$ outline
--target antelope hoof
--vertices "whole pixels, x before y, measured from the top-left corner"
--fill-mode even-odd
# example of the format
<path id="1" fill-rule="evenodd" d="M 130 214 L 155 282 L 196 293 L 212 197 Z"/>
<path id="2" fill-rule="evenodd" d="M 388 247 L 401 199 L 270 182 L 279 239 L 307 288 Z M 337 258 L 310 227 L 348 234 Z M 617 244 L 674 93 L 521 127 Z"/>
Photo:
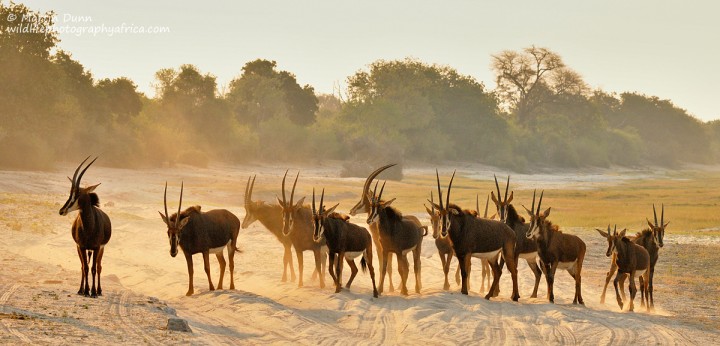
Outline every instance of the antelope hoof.
<path id="1" fill-rule="evenodd" d="M 100 289 L 97 290 L 97 295 L 100 296 L 102 296 L 102 290 Z"/>
<path id="2" fill-rule="evenodd" d="M 443 287 L 443 290 L 449 290 L 450 288 L 450 287 L 449 283 L 446 282 Z"/>
<path id="3" fill-rule="evenodd" d="M 231 283 L 230 288 L 231 290 L 235 290 L 235 286 L 234 283 Z"/>
<path id="4" fill-rule="evenodd" d="M 337 286 L 335 292 L 336 293 L 340 293 L 342 290 L 342 286 Z"/>
<path id="5" fill-rule="evenodd" d="M 373 295 L 374 298 L 378 298 L 379 296 L 379 292 L 378 294 L 377 290 L 374 290 Z"/>
<path id="6" fill-rule="evenodd" d="M 516 295 L 512 297 L 512 299 L 513 301 L 518 302 L 520 297 L 519 295 Z"/>
<path id="7" fill-rule="evenodd" d="M 394 292 L 394 287 L 393 285 L 389 285 L 389 292 Z"/>
<path id="8" fill-rule="evenodd" d="M 188 290 L 186 294 L 186 296 L 192 296 L 194 292 L 193 290 Z"/>
<path id="9" fill-rule="evenodd" d="M 468 295 L 468 291 L 465 289 L 461 289 L 461 294 Z"/>
<path id="10" fill-rule="evenodd" d="M 490 299 L 492 296 L 493 295 L 489 293 L 487 294 L 486 294 L 484 298 L 487 300 L 491 300 Z"/>
<path id="11" fill-rule="evenodd" d="M 401 289 L 401 294 L 405 296 L 408 296 L 409 294 L 407 289 Z"/>
<path id="12" fill-rule="evenodd" d="M 532 294 L 530 298 L 537 298 L 537 294 L 533 294 L 533 296 Z"/>
<path id="13" fill-rule="evenodd" d="M 223 289 L 222 285 L 218 285 L 216 289 L 221 290 Z"/>

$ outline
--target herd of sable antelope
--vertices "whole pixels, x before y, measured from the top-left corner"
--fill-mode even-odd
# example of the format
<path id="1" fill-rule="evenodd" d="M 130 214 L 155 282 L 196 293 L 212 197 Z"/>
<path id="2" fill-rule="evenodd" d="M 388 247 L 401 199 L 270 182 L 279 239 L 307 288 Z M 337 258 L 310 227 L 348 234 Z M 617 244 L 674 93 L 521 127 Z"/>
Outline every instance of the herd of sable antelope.
<path id="1" fill-rule="evenodd" d="M 324 277 L 326 261 L 337 293 L 342 290 L 343 259 L 352 271 L 345 287 L 349 289 L 358 271 L 355 260 L 359 256 L 363 271 L 369 270 L 375 298 L 382 294 L 387 273 L 389 291 L 393 291 L 391 254 L 396 255 L 402 295 L 408 295 L 407 283 L 410 267 L 407 255 L 412 252 L 415 293 L 421 292 L 421 245 L 429 227 L 422 225 L 417 217 L 403 214 L 391 205 L 395 199 L 383 199 L 385 184 L 375 180 L 379 173 L 395 165 L 389 164 L 377 169 L 366 178 L 358 203 L 348 211 L 351 216 L 366 212 L 369 230 L 349 221 L 350 217 L 336 212 L 337 204 L 326 208 L 323 188 L 318 203 L 314 187 L 311 206 L 304 205 L 304 197 L 296 201 L 295 194 L 299 173 L 295 177 L 288 201 L 286 194 L 287 170 L 282 181 L 282 199 L 277 198 L 277 204 L 252 199 L 255 177 L 248 178 L 244 195 L 245 216 L 242 222 L 232 213 L 225 209 L 202 211 L 199 205 L 182 210 L 184 184 L 181 184 L 177 213 L 168 214 L 166 182 L 164 196 L 164 213 L 158 212 L 167 227 L 171 256 L 176 257 L 179 247 L 183 252 L 188 266 L 189 282 L 187 296 L 194 293 L 192 255 L 201 252 L 210 290 L 222 289 L 226 263 L 223 252 L 226 247 L 229 259 L 230 289 L 234 289 L 234 259 L 239 231 L 258 221 L 284 245 L 282 282 L 286 282 L 289 269 L 291 282 L 296 278 L 290 249 L 295 248 L 298 267 L 298 286 L 303 286 L 303 251 L 312 251 L 315 259 L 313 278 L 318 277 L 321 289 L 325 286 Z M 472 257 L 479 258 L 482 264 L 482 293 L 488 281 L 486 299 L 498 296 L 503 266 L 510 272 L 512 283 L 511 299 L 518 302 L 517 266 L 520 258 L 526 261 L 535 277 L 535 283 L 531 297 L 536 297 L 541 277 L 545 274 L 548 300 L 554 302 L 553 285 L 557 269 L 566 269 L 576 282 L 573 304 L 583 304 L 581 274 L 587 246 L 578 236 L 563 233 L 548 219 L 551 207 L 541 211 L 544 191 L 537 200 L 534 192 L 530 210 L 523 205 L 530 219 L 522 218 L 512 204 L 513 192 L 508 195 L 510 180 L 508 176 L 503 196 L 495 176 L 496 190 L 488 196 L 483 217 L 479 213 L 479 197 L 475 211 L 464 209 L 452 203 L 450 197 L 455 173 L 451 176 L 444 198 L 439 176 L 437 172 L 437 204 L 431 191 L 426 208 L 445 276 L 444 289 L 449 290 L 448 272 L 453 254 L 459 263 L 455 278 L 463 294 L 468 294 Z M 611 260 L 601 298 L 604 303 L 607 286 L 613 274 L 617 301 L 622 310 L 626 303 L 631 312 L 637 289 L 634 278 L 639 278 L 642 305 L 654 310 L 653 277 L 666 226 L 663 206 L 659 223 L 653 204 L 654 223 L 646 219 L 649 227 L 633 237 L 626 236 L 626 229 L 617 232 L 617 227 L 597 230 L 608 241 L 607 255 Z M 97 158 L 83 167 L 89 156 L 74 171 L 69 198 L 59 212 L 62 216 L 78 209 L 78 214 L 72 226 L 72 233 L 81 263 L 80 295 L 95 297 L 102 295 L 100 278 L 104 248 L 111 236 L 111 221 L 99 207 L 99 198 L 94 191 L 99 184 L 82 188 L 80 184 L 85 173 Z M 215 254 L 220 266 L 220 278 L 216 288 L 211 280 L 209 258 L 210 253 Z M 373 245 L 380 265 L 380 277 L 377 286 L 373 264 Z M 488 205 L 491 198 L 496 207 L 496 214 L 488 218 Z M 625 300 L 624 282 L 629 277 L 630 301 Z M 92 288 L 89 283 L 89 269 L 92 274 Z"/>

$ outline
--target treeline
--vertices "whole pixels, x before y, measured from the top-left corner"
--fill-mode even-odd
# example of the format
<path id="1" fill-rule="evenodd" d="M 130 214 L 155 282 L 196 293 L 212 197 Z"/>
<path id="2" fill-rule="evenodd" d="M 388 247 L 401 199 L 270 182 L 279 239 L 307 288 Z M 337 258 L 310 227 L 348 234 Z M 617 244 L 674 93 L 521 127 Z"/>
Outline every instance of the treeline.
<path id="1" fill-rule="evenodd" d="M 379 61 L 347 78 L 348 89 L 337 95 L 317 95 L 311 85 L 301 86 L 291 72 L 279 70 L 275 62 L 260 59 L 246 63 L 237 77 L 220 93 L 215 77 L 189 64 L 156 72 L 155 98 L 148 98 L 127 78 L 96 80 L 84 66 L 58 47 L 57 33 L 52 32 L 52 13 L 35 13 L 21 4 L 0 5 L 0 19 L 15 14 L 16 22 L 0 20 L 0 168 L 46 169 L 59 160 L 75 160 L 91 153 L 103 155 L 103 164 L 124 167 L 171 165 L 180 163 L 204 166 L 211 161 L 240 162 L 255 160 L 314 162 L 331 159 L 369 163 L 409 160 L 436 163 L 447 160 L 479 162 L 528 172 L 535 166 L 578 167 L 582 166 L 639 165 L 673 166 L 684 163 L 715 163 L 720 161 L 720 122 L 703 123 L 668 101 L 637 93 L 612 94 L 588 88 L 579 74 L 565 65 L 559 55 L 545 48 L 531 47 L 518 51 L 504 51 L 492 56 L 497 88 L 490 91 L 480 82 L 447 66 L 432 65 L 415 60 Z M 13 34 L 8 26 L 31 17 L 43 17 L 35 33 Z"/>

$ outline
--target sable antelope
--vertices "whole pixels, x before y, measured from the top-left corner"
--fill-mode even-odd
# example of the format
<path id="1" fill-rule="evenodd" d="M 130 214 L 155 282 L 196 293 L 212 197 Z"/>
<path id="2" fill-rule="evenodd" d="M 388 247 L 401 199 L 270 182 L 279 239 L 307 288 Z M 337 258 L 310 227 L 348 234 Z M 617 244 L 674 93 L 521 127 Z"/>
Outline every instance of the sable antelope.
<path id="1" fill-rule="evenodd" d="M 637 233 L 633 242 L 645 248 L 649 255 L 650 259 L 650 269 L 648 287 L 650 309 L 654 310 L 653 285 L 654 270 L 659 256 L 659 248 L 663 246 L 662 243 L 665 229 L 669 223 L 664 223 L 664 205 L 662 206 L 661 223 L 657 222 L 656 210 L 653 203 L 654 220 L 654 224 L 647 219 L 649 228 Z M 607 273 L 605 283 L 601 297 L 601 303 L 604 303 L 606 291 L 608 284 L 617 269 L 615 261 L 615 253 L 613 256 L 610 269 Z M 624 296 L 623 281 L 621 278 L 621 292 Z"/>
<path id="2" fill-rule="evenodd" d="M 337 204 L 326 211 L 324 204 L 324 188 L 322 192 L 319 207 L 316 207 L 314 188 L 313 191 L 312 207 L 313 221 L 313 241 L 320 243 L 325 242 L 328 248 L 330 268 L 329 272 L 335 283 L 337 294 L 342 290 L 342 278 L 343 258 L 351 268 L 351 275 L 346 285 L 349 289 L 358 271 L 354 258 L 362 256 L 360 263 L 364 273 L 369 267 L 373 288 L 373 297 L 378 298 L 378 292 L 375 282 L 375 274 L 372 262 L 372 241 L 369 232 L 364 228 L 348 222 L 348 218 L 333 211 L 339 205 Z M 336 268 L 333 272 L 336 255 L 338 255 Z"/>
<path id="3" fill-rule="evenodd" d="M 610 258 L 613 253 L 618 272 L 614 281 L 617 302 L 621 309 L 623 308 L 624 292 L 622 299 L 619 291 L 625 291 L 622 287 L 622 282 L 626 274 L 629 275 L 630 281 L 629 289 L 630 295 L 629 311 L 634 311 L 634 301 L 637 291 L 635 284 L 635 278 L 639 277 L 641 289 L 641 301 L 647 302 L 647 310 L 650 311 L 650 307 L 648 291 L 648 287 L 650 260 L 648 252 L 641 246 L 634 243 L 627 237 L 625 237 L 626 230 L 622 230 L 619 234 L 617 231 L 617 225 L 612 233 L 608 224 L 607 233 L 599 229 L 595 229 L 608 240 L 608 247 L 606 256 Z"/>
<path id="4" fill-rule="evenodd" d="M 431 224 L 433 228 L 433 237 L 440 256 L 445 276 L 444 290 L 449 290 L 448 274 L 451 260 L 455 255 L 452 244 L 449 238 L 440 237 L 440 228 L 439 224 L 440 214 L 435 209 L 434 205 L 431 204 L 431 208 L 425 206 L 426 210 L 430 217 Z M 491 268 L 487 259 L 481 259 L 482 270 L 481 273 L 481 287 L 480 292 L 484 292 L 486 280 L 489 289 L 491 283 L 490 279 L 491 273 Z M 460 273 L 461 271 L 459 262 L 455 275 L 456 284 L 461 285 Z M 487 220 L 489 196 L 487 201 L 486 199 L 486 204 L 484 216 Z M 476 213 L 479 217 L 479 197 L 476 201 L 477 212 Z M 430 200 L 433 204 L 433 194 L 431 190 L 431 196 Z M 468 291 L 470 283 L 468 279 Z M 495 216 L 493 214 L 492 220 Z"/>
<path id="5" fill-rule="evenodd" d="M 485 298 L 489 300 L 497 289 L 502 272 L 498 263 L 492 259 L 496 258 L 501 252 L 506 261 L 507 267 L 511 274 L 513 285 L 512 300 L 517 301 L 519 297 L 517 281 L 517 274 L 515 248 L 516 241 L 514 232 L 504 222 L 479 218 L 472 213 L 463 210 L 456 205 L 450 203 L 450 194 L 455 173 L 453 175 L 448 186 L 446 201 L 443 206 L 442 192 L 440 185 L 439 175 L 436 170 L 439 204 L 431 202 L 440 214 L 441 237 L 450 237 L 457 257 L 461 264 L 462 294 L 468 294 L 468 281 L 472 257 L 488 259 L 493 272 L 493 282 Z"/>
<path id="6" fill-rule="evenodd" d="M 455 254 L 452 243 L 449 238 L 444 238 L 440 237 L 440 231 L 439 224 L 440 214 L 435 209 L 434 205 L 431 204 L 431 208 L 425 206 L 426 210 L 430 217 L 431 225 L 433 229 L 433 236 L 441 261 L 445 279 L 443 289 L 448 291 L 450 287 L 448 277 L 451 260 Z M 456 284 L 460 284 L 460 265 L 458 265 L 455 275 Z M 482 282 L 484 287 L 485 272 L 483 269 L 483 278 Z M 431 196 L 430 201 L 433 201 L 433 195 L 431 191 Z"/>
<path id="7" fill-rule="evenodd" d="M 240 227 L 240 221 L 235 215 L 224 209 L 219 209 L 202 212 L 200 206 L 192 206 L 181 212 L 184 184 L 181 184 L 181 189 L 178 212 L 171 215 L 168 214 L 167 203 L 167 183 L 165 183 L 164 206 L 165 214 L 158 212 L 168 228 L 167 232 L 170 243 L 170 256 L 176 257 L 179 246 L 182 250 L 186 260 L 189 278 L 189 284 L 186 296 L 194 294 L 193 277 L 193 266 L 192 255 L 202 252 L 205 272 L 207 276 L 210 291 L 216 290 L 211 280 L 209 258 L 210 253 L 215 254 L 220 265 L 220 276 L 217 288 L 222 289 L 226 263 L 223 254 L 223 249 L 227 247 L 229 260 L 230 282 L 230 289 L 234 289 L 234 255 L 237 250 L 237 239 Z"/>
<path id="8" fill-rule="evenodd" d="M 283 222 L 282 231 L 283 236 L 290 239 L 296 252 L 299 273 L 298 287 L 303 287 L 303 251 L 312 251 L 315 259 L 315 269 L 317 272 L 320 280 L 320 288 L 324 288 L 325 255 L 327 252 L 327 246 L 322 242 L 315 242 L 313 239 L 313 217 L 312 212 L 309 207 L 303 206 L 304 196 L 296 204 L 294 201 L 294 194 L 299 174 L 296 177 L 292 189 L 289 203 L 286 199 L 285 188 L 285 183 L 288 171 L 286 171 L 282 181 L 282 200 L 277 196 L 278 202 L 282 210 L 282 218 Z"/>
<path id="9" fill-rule="evenodd" d="M 582 266 L 586 251 L 586 245 L 578 236 L 562 233 L 559 229 L 559 227 L 547 219 L 550 213 L 550 207 L 541 214 L 540 211 L 544 190 L 541 194 L 536 211 L 535 200 L 535 191 L 532 202 L 532 211 L 523 206 L 530 216 L 530 224 L 526 233 L 527 239 L 533 239 L 537 242 L 538 252 L 542 265 L 544 265 L 548 292 L 548 298 L 550 302 L 554 303 L 554 296 L 553 287 L 555 275 L 557 269 L 566 269 L 571 276 L 575 279 L 575 292 L 573 304 L 584 304 L 581 292 L 581 276 Z"/>
<path id="10" fill-rule="evenodd" d="M 81 180 L 86 171 L 98 158 L 93 159 L 78 175 L 80 168 L 90 157 L 89 155 L 76 169 L 72 179 L 68 178 L 71 182 L 70 196 L 58 213 L 63 216 L 75 210 L 79 211 L 71 229 L 81 263 L 81 282 L 78 294 L 95 298 L 102 295 L 101 281 L 102 259 L 104 252 L 104 247 L 109 241 L 111 237 L 111 223 L 109 217 L 100 208 L 99 198 L 94 191 L 100 184 L 95 185 L 84 188 L 80 187 Z M 92 288 L 90 289 L 88 281 L 89 259 L 92 255 Z M 96 272 L 97 274 L 97 290 L 95 284 Z"/>
<path id="11" fill-rule="evenodd" d="M 252 184 L 249 177 L 245 191 L 244 206 L 246 213 L 241 226 L 244 230 L 257 220 L 280 241 L 284 248 L 283 263 L 283 272 L 281 282 L 287 282 L 287 272 L 289 266 L 292 283 L 295 281 L 296 277 L 291 254 L 292 242 L 290 238 L 283 236 L 282 231 L 283 226 L 282 209 L 279 205 L 273 205 L 260 201 L 255 202 L 251 200 L 255 181 L 255 176 L 252 176 Z"/>
<path id="12" fill-rule="evenodd" d="M 540 281 L 542 275 L 542 271 L 538 265 L 538 247 L 535 241 L 524 236 L 527 233 L 529 226 L 521 216 L 517 212 L 515 208 L 511 203 L 513 199 L 514 191 L 511 191 L 508 198 L 508 194 L 510 177 L 508 176 L 504 198 L 500 195 L 500 188 L 496 176 L 494 176 L 497 192 L 497 198 L 492 191 L 491 196 L 494 203 L 501 221 L 505 222 L 515 232 L 517 241 L 515 250 L 520 259 L 525 259 L 535 277 L 535 282 L 531 298 L 537 298 L 537 293 Z M 500 259 L 500 266 L 502 267 L 504 260 Z"/>
<path id="13" fill-rule="evenodd" d="M 397 165 L 395 164 L 388 164 L 377 169 L 370 174 L 365 181 L 359 202 L 348 211 L 351 216 L 354 216 L 360 213 L 365 213 L 369 214 L 371 210 L 369 191 L 372 181 L 384 170 Z M 384 268 L 384 260 L 382 257 L 382 244 L 379 239 L 380 239 L 378 226 L 377 224 L 369 224 L 369 228 L 377 251 L 377 255 L 380 268 Z M 391 252 L 388 256 L 387 272 L 388 276 L 389 291 L 394 292 L 394 286 L 392 280 L 392 269 Z M 403 219 L 414 223 L 419 227 L 423 227 L 417 217 L 410 215 L 405 215 Z"/>
<path id="14" fill-rule="evenodd" d="M 427 229 L 420 226 L 416 223 L 403 217 L 402 213 L 390 205 L 396 198 L 383 202 L 382 197 L 385 186 L 384 182 L 379 194 L 377 194 L 377 182 L 374 191 L 368 198 L 371 209 L 367 219 L 368 225 L 377 222 L 379 239 L 382 246 L 382 262 L 379 292 L 382 293 L 384 277 L 386 273 L 389 253 L 395 253 L 398 260 L 398 271 L 401 277 L 401 294 L 408 295 L 407 282 L 409 274 L 409 263 L 406 256 L 409 251 L 413 253 L 415 281 L 415 290 L 418 294 L 421 289 L 421 265 L 420 258 L 423 236 L 427 234 Z"/>
<path id="15" fill-rule="evenodd" d="M 653 287 L 653 282 L 655 267 L 659 256 L 659 249 L 664 246 L 663 240 L 666 227 L 669 225 L 669 222 L 665 223 L 664 220 L 664 204 L 662 205 L 661 218 L 660 223 L 658 223 L 655 205 L 653 204 L 654 219 L 655 223 L 651 224 L 650 220 L 646 219 L 651 231 L 652 232 L 642 232 L 642 236 L 638 236 L 634 242 L 643 246 L 648 251 L 650 258 L 650 262 L 648 286 L 648 291 L 650 308 L 654 310 Z"/>

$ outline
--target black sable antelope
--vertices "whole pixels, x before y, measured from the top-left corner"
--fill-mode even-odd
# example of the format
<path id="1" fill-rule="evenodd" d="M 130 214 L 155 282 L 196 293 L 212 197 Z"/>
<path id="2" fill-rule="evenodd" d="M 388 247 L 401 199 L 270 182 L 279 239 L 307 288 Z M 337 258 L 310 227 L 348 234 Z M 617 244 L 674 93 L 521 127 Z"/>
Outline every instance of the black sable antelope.
<path id="1" fill-rule="evenodd" d="M 220 265 L 220 278 L 217 288 L 222 289 L 226 263 L 223 254 L 223 250 L 226 246 L 228 250 L 230 278 L 230 289 L 234 289 L 234 255 L 237 250 L 237 241 L 240 225 L 239 219 L 232 213 L 224 209 L 211 210 L 203 213 L 200 206 L 192 206 L 181 212 L 184 184 L 182 184 L 178 208 L 178 212 L 168 216 L 167 203 L 167 183 L 165 184 L 164 205 L 165 214 L 158 212 L 168 228 L 167 232 L 170 243 L 170 253 L 173 258 L 178 254 L 178 246 L 182 249 L 187 263 L 189 279 L 189 286 L 186 295 L 190 296 L 194 293 L 193 278 L 193 269 L 192 254 L 202 253 L 205 271 L 208 279 L 209 291 L 215 289 L 211 280 L 209 258 L 210 253 L 214 253 Z"/>
<path id="2" fill-rule="evenodd" d="M 477 218 L 475 214 L 461 209 L 458 205 L 450 204 L 450 193 L 455 174 L 454 172 L 448 187 L 445 205 L 443 205 L 439 176 L 436 171 L 439 200 L 440 205 L 431 202 L 440 214 L 441 237 L 450 237 L 457 257 L 461 265 L 462 294 L 468 294 L 468 275 L 471 269 L 471 257 L 488 259 L 493 272 L 493 281 L 488 293 L 485 295 L 485 299 L 490 299 L 498 287 L 501 274 L 501 269 L 498 263 L 492 259 L 496 258 L 501 252 L 506 261 L 507 267 L 511 274 L 513 285 L 512 300 L 517 301 L 519 297 L 517 281 L 517 274 L 515 248 L 515 233 L 504 223 L 499 221 Z"/>
<path id="3" fill-rule="evenodd" d="M 272 205 L 262 201 L 252 201 L 252 195 L 254 188 L 255 176 L 252 176 L 252 183 L 249 177 L 245 191 L 244 206 L 246 213 L 241 226 L 244 230 L 257 220 L 269 231 L 273 234 L 284 247 L 283 262 L 283 272 L 281 282 L 287 282 L 287 272 L 289 266 L 292 283 L 295 281 L 296 277 L 291 254 L 292 244 L 292 240 L 288 237 L 283 236 L 282 231 L 283 226 L 282 209 L 279 205 Z"/>
<path id="4" fill-rule="evenodd" d="M 314 188 L 313 191 L 312 207 L 313 219 L 313 238 L 315 242 L 328 244 L 329 252 L 330 274 L 334 281 L 337 293 L 342 290 L 342 280 L 343 258 L 351 268 L 351 275 L 345 287 L 349 289 L 358 271 L 354 258 L 362 256 L 360 263 L 364 272 L 369 268 L 373 289 L 373 297 L 378 298 L 378 292 L 375 282 L 375 274 L 372 262 L 372 241 L 369 232 L 364 228 L 348 222 L 346 216 L 333 212 L 338 204 L 327 210 L 323 204 L 324 196 L 324 188 L 322 192 L 319 207 L 316 207 Z M 332 270 L 336 255 L 338 256 L 335 270 Z"/>
<path id="5" fill-rule="evenodd" d="M 440 237 L 441 230 L 439 225 L 440 215 L 435 209 L 434 205 L 432 205 L 433 201 L 433 195 L 431 191 L 431 208 L 425 206 L 426 210 L 429 215 L 431 224 L 433 231 L 432 235 L 435 240 L 435 244 L 438 250 L 438 253 L 440 257 L 445 279 L 443 287 L 444 290 L 449 290 L 450 286 L 448 277 L 451 261 L 455 254 L 452 243 L 449 238 Z M 460 274 L 460 265 L 458 265 L 455 275 L 455 279 L 457 284 L 461 283 Z M 484 275 L 482 282 L 484 287 L 485 279 Z"/>
<path id="6" fill-rule="evenodd" d="M 638 277 L 640 281 L 641 291 L 641 300 L 644 304 L 647 300 L 647 310 L 650 311 L 650 306 L 648 294 L 647 295 L 650 266 L 650 258 L 646 249 L 641 246 L 634 243 L 627 237 L 625 237 L 626 230 L 622 230 L 619 234 L 616 226 L 611 234 L 610 227 L 608 224 L 607 233 L 599 229 L 595 229 L 608 240 L 608 247 L 606 256 L 611 257 L 612 254 L 618 270 L 614 283 L 618 305 L 622 309 L 624 305 L 624 290 L 621 284 L 627 274 L 630 279 L 630 283 L 629 287 L 630 295 L 629 312 L 634 310 L 634 301 L 637 291 L 634 278 Z"/>
<path id="7" fill-rule="evenodd" d="M 559 227 L 547 219 L 550 213 L 551 207 L 540 214 L 540 210 L 544 192 L 541 194 L 536 210 L 534 192 L 532 203 L 532 211 L 525 208 L 530 217 L 530 223 L 526 235 L 527 239 L 534 239 L 537 243 L 539 256 L 542 264 L 545 266 L 545 270 L 548 294 L 548 298 L 550 302 L 554 303 L 554 294 L 553 289 L 555 274 L 557 269 L 566 269 L 571 276 L 575 279 L 575 292 L 573 304 L 584 304 L 581 292 L 581 275 L 582 267 L 586 251 L 586 245 L 578 236 L 562 233 L 559 229 Z"/>
<path id="8" fill-rule="evenodd" d="M 367 221 L 368 225 L 377 222 L 379 238 L 382 248 L 383 267 L 381 267 L 381 274 L 378 292 L 382 293 L 384 277 L 387 271 L 389 253 L 395 253 L 398 260 L 398 271 L 401 277 L 401 294 L 408 295 L 407 282 L 409 274 L 409 263 L 406 256 L 408 252 L 413 252 L 415 282 L 415 290 L 418 294 L 421 289 L 421 266 L 420 257 L 423 237 L 428 232 L 425 228 L 410 220 L 404 218 L 401 212 L 390 206 L 395 199 L 387 201 L 382 201 L 382 194 L 385 186 L 385 182 L 378 195 L 376 195 L 377 183 L 374 191 L 368 198 L 371 208 Z"/>
<path id="9" fill-rule="evenodd" d="M 537 293 L 542 273 L 538 263 L 538 250 L 537 243 L 533 240 L 526 237 L 529 226 L 521 216 L 517 212 L 515 208 L 511 203 L 513 199 L 514 192 L 510 192 L 509 198 L 508 194 L 510 177 L 508 176 L 504 198 L 500 195 L 500 188 L 495 175 L 495 182 L 498 195 L 496 199 L 494 192 L 491 192 L 491 197 L 497 209 L 501 221 L 506 223 L 515 232 L 517 241 L 515 250 L 520 259 L 525 259 L 535 277 L 535 282 L 531 298 L 537 298 Z M 501 267 L 502 267 L 504 259 L 501 259 Z"/>
<path id="10" fill-rule="evenodd" d="M 70 196 L 58 213 L 63 216 L 75 210 L 79 212 L 72 226 L 72 235 L 77 247 L 77 251 L 81 262 L 81 282 L 78 294 L 89 296 L 94 298 L 102 294 L 101 283 L 102 259 L 105 246 L 111 238 L 111 223 L 109 218 L 99 207 L 99 197 L 93 192 L 100 184 L 95 185 L 84 188 L 80 187 L 81 180 L 86 171 L 95 161 L 97 157 L 93 160 L 78 174 L 80 167 L 89 159 L 89 155 L 76 169 L 72 179 L 68 178 L 71 182 Z M 92 288 L 89 287 L 88 272 L 88 260 L 92 255 Z M 95 278 L 97 272 L 97 290 L 95 284 Z"/>
<path id="11" fill-rule="evenodd" d="M 396 165 L 397 164 L 388 164 L 377 169 L 370 174 L 366 179 L 360 196 L 360 200 L 351 209 L 348 213 L 352 216 L 362 213 L 370 214 L 371 210 L 370 197 L 370 187 L 373 180 L 382 172 L 387 169 Z M 368 225 L 374 242 L 380 268 L 384 268 L 384 263 L 382 247 L 380 240 L 378 225 L 374 223 Z M 392 279 L 392 258 L 390 253 L 388 256 L 387 273 L 388 277 L 389 291 L 393 293 L 394 289 Z M 419 227 L 422 227 L 422 225 L 417 217 L 410 215 L 406 215 L 401 218 L 407 221 L 414 223 Z"/>
<path id="12" fill-rule="evenodd" d="M 663 247 L 663 241 L 665 229 L 669 223 L 664 223 L 664 205 L 662 205 L 661 222 L 658 223 L 655 206 L 653 203 L 654 221 L 654 225 L 648 218 L 647 221 L 649 228 L 637 233 L 633 242 L 645 248 L 649 255 L 650 261 L 650 267 L 648 283 L 648 290 L 650 310 L 654 310 L 653 287 L 653 282 L 655 266 L 659 257 L 659 248 Z M 607 273 L 605 283 L 601 297 L 601 303 L 605 303 L 605 296 L 608 284 L 617 269 L 617 265 L 615 262 L 615 255 L 613 252 L 610 270 Z M 620 281 L 621 291 L 624 295 L 623 283 L 623 279 Z"/>
<path id="13" fill-rule="evenodd" d="M 277 198 L 282 210 L 283 229 L 282 230 L 283 236 L 290 239 L 297 255 L 299 275 L 298 283 L 298 287 L 303 287 L 303 251 L 312 251 L 315 259 L 315 270 L 318 274 L 321 288 L 325 287 L 324 279 L 325 265 L 326 265 L 325 256 L 327 252 L 327 246 L 322 242 L 315 242 L 313 239 L 313 231 L 312 212 L 310 208 L 303 205 L 304 197 L 300 199 L 297 203 L 294 203 L 294 194 L 299 174 L 296 176 L 291 193 L 289 203 L 286 199 L 285 190 L 285 182 L 287 175 L 287 170 L 282 181 L 282 200 Z"/>

